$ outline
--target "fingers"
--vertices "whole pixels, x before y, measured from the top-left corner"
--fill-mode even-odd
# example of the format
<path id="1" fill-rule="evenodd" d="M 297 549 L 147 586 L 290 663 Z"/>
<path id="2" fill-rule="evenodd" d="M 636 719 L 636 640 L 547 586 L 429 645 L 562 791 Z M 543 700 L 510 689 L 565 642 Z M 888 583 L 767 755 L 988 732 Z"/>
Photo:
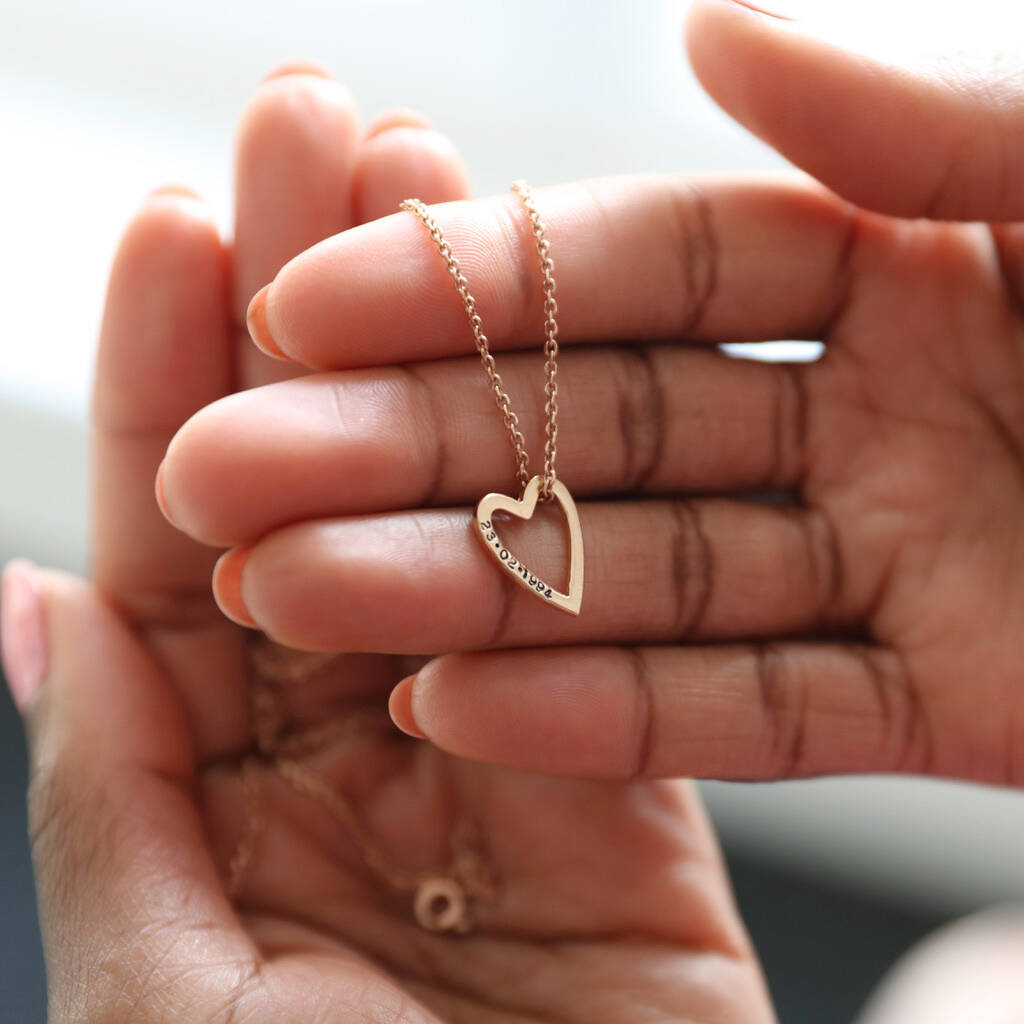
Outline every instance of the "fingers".
<path id="1" fill-rule="evenodd" d="M 227 554 L 218 565 L 214 587 L 224 612 L 292 647 L 321 650 L 433 653 L 446 650 L 529 644 L 631 641 L 656 642 L 790 633 L 824 625 L 839 610 L 839 584 L 832 538 L 822 520 L 812 512 L 720 500 L 579 505 L 586 559 L 583 607 L 579 618 L 558 613 L 517 585 L 473 534 L 469 515 L 460 511 L 407 513 L 299 524 L 277 531 L 254 546 Z M 546 506 L 528 523 L 501 522 L 499 539 L 528 572 L 564 592 L 568 573 L 564 520 L 554 506 Z"/>
<path id="2" fill-rule="evenodd" d="M 469 188 L 464 167 L 452 144 L 411 113 L 396 112 L 377 122 L 376 131 L 361 142 L 358 110 L 349 92 L 321 69 L 284 67 L 259 88 L 241 119 L 236 156 L 235 318 L 242 326 L 251 297 L 273 278 L 283 264 L 312 245 L 365 220 L 393 212 L 403 198 L 421 191 L 436 203 L 465 197 Z M 248 387 L 293 376 L 296 367 L 267 357 L 252 347 L 246 328 L 239 328 L 239 387 Z"/>
<path id="3" fill-rule="evenodd" d="M 675 178 L 633 177 L 574 184 L 540 191 L 536 199 L 547 226 L 558 280 L 560 339 L 569 342 L 639 338 L 684 338 L 715 341 L 819 336 L 829 323 L 849 285 L 851 222 L 847 206 L 811 185 L 711 180 L 700 183 Z M 315 369 L 348 368 L 471 353 L 473 343 L 461 302 L 434 243 L 415 217 L 404 212 L 329 239 L 290 262 L 248 311 L 256 343 Z M 461 263 L 494 349 L 536 345 L 543 325 L 541 281 L 533 239 L 518 199 L 508 196 L 440 207 L 435 215 Z"/>
<path id="4" fill-rule="evenodd" d="M 151 196 L 125 233 L 112 268 L 97 358 L 92 414 L 93 446 L 93 573 L 98 586 L 137 622 L 145 626 L 197 624 L 223 621 L 207 592 L 213 556 L 170 527 L 159 511 L 153 493 L 153 480 L 168 443 L 182 422 L 198 409 L 225 394 L 232 384 L 228 309 L 226 253 L 209 212 L 198 199 L 173 192 Z"/>
<path id="5" fill-rule="evenodd" d="M 193 763 L 188 727 L 172 690 L 132 633 L 90 586 L 57 574 L 35 574 L 46 647 L 41 684 L 26 712 L 31 754 L 30 827 L 45 946 L 52 1019 L 108 1019 L 130 1004 L 143 1016 L 150 999 L 164 1008 L 204 1005 L 211 1014 L 236 984 L 241 992 L 255 952 L 228 903 L 206 845 L 204 829 L 192 797 Z"/>
<path id="6" fill-rule="evenodd" d="M 956 60 L 911 68 L 850 50 L 844 43 L 817 36 L 800 22 L 763 14 L 744 3 L 701 0 L 692 7 L 686 33 L 691 62 L 701 83 L 726 112 L 832 189 L 861 206 L 891 214 L 965 220 L 1009 220 L 1024 216 L 1024 184 L 1014 170 L 1024 158 L 1024 91 L 989 68 L 975 70 Z"/>
<path id="7" fill-rule="evenodd" d="M 450 140 L 410 114 L 401 117 L 397 115 L 378 121 L 359 147 L 353 180 L 353 204 L 356 223 L 362 223 L 395 213 L 401 200 L 415 195 L 428 203 L 440 203 L 469 197 L 470 191 L 468 173 L 460 156 Z"/>
<path id="8" fill-rule="evenodd" d="M 842 772 L 923 770 L 929 761 L 928 735 L 898 655 L 886 650 L 849 644 L 776 643 L 714 648 L 644 647 L 590 647 L 444 655 L 398 686 L 392 696 L 392 715 L 407 730 L 458 756 L 544 773 L 606 779 L 683 776 L 763 780 Z"/>
<path id="9" fill-rule="evenodd" d="M 154 499 L 154 479 L 168 443 L 181 423 L 199 408 L 225 394 L 233 386 L 227 255 L 210 215 L 200 201 L 176 194 L 154 196 L 127 230 L 112 269 L 97 358 L 92 415 L 93 453 L 92 571 L 97 585 L 144 633 L 161 655 L 181 694 L 194 736 L 204 752 L 234 750 L 247 734 L 239 631 L 225 619 L 212 599 L 209 582 L 216 555 L 169 525 Z"/>
<path id="10" fill-rule="evenodd" d="M 254 350 L 244 326 L 246 308 L 253 295 L 273 278 L 282 265 L 302 250 L 353 224 L 352 184 L 360 128 L 358 112 L 350 92 L 323 71 L 300 66 L 293 74 L 287 66 L 259 87 L 241 117 L 236 148 L 235 279 L 233 314 L 238 325 L 238 387 L 249 387 L 292 375 L 294 371 Z"/>
<path id="11" fill-rule="evenodd" d="M 512 478 L 512 453 L 478 360 L 469 358 L 420 365 L 414 370 L 393 368 L 309 377 L 229 398 L 201 412 L 184 427 L 170 446 L 161 473 L 165 507 L 178 526 L 204 542 L 226 546 L 250 543 L 274 528 L 296 521 L 400 508 L 475 503 L 485 492 L 506 490 Z M 561 358 L 559 455 L 566 484 L 578 499 L 588 494 L 716 492 L 795 487 L 803 469 L 806 428 L 805 369 L 729 358 L 718 353 L 684 348 L 635 346 L 566 351 Z M 527 439 L 542 437 L 543 411 L 536 399 L 539 364 L 535 355 L 508 354 L 501 373 L 515 401 Z"/>

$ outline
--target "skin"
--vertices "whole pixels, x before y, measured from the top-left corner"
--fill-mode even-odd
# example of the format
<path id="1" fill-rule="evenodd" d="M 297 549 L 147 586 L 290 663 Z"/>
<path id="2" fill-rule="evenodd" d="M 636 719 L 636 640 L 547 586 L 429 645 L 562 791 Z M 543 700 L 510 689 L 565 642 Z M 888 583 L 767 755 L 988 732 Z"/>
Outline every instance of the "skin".
<path id="1" fill-rule="evenodd" d="M 369 869 L 357 845 L 317 802 L 295 794 L 268 765 L 259 769 L 266 827 L 235 899 L 224 894 L 229 861 L 245 830 L 246 796 L 240 765 L 254 751 L 248 694 L 255 682 L 245 655 L 253 633 L 223 617 L 209 591 L 215 553 L 166 523 L 152 495 L 155 471 L 173 434 L 197 410 L 227 393 L 281 386 L 298 368 L 271 360 L 248 343 L 241 320 L 250 297 L 288 258 L 317 240 L 389 211 L 410 193 L 434 202 L 466 195 L 466 173 L 450 144 L 406 112 L 386 115 L 383 127 L 362 133 L 353 103 L 339 84 L 305 72 L 276 77 L 260 87 L 241 120 L 237 159 L 237 220 L 233 247 L 223 241 L 203 204 L 178 188 L 151 196 L 126 233 L 113 267 L 98 359 L 94 408 L 94 583 L 38 571 L 33 582 L 45 609 L 48 667 L 43 685 L 25 706 L 32 756 L 30 817 L 48 969 L 51 1020 L 235 1023 L 286 1020 L 354 1022 L 696 1021 L 735 1024 L 775 1019 L 755 955 L 735 909 L 717 845 L 693 787 L 675 781 L 606 784 L 545 778 L 460 760 L 402 735 L 387 719 L 386 693 L 416 663 L 390 656 L 339 656 L 284 696 L 293 735 L 356 717 L 376 723 L 369 732 L 328 742 L 309 762 L 333 790 L 343 793 L 392 866 L 407 872 L 443 870 L 455 820 L 470 817 L 486 838 L 486 859 L 500 881 L 496 897 L 475 903 L 476 931 L 463 939 L 427 933 L 413 922 L 410 893 L 394 891 Z"/>
<path id="2" fill-rule="evenodd" d="M 1010 1024 L 1019 1019 L 1024 993 L 1019 967 L 1024 949 L 1024 919 L 1019 906 L 989 908 L 937 931 L 905 957 L 882 983 L 859 1018 L 856 1024 L 953 1024 L 957 1021 L 972 1020 Z"/>
<path id="3" fill-rule="evenodd" d="M 759 780 L 861 770 L 911 772 L 1018 785 L 1024 780 L 1024 646 L 1015 625 L 1024 609 L 1021 523 L 1024 435 L 1020 228 L 1012 224 L 954 224 L 935 217 L 1007 218 L 1024 212 L 1010 153 L 998 145 L 1011 115 L 1024 119 L 1019 95 L 958 74 L 955 83 L 846 52 L 791 23 L 722 0 L 695 5 L 690 22 L 691 61 L 723 107 L 861 206 L 807 181 L 623 177 L 539 191 L 557 270 L 561 329 L 560 475 L 578 501 L 588 561 L 583 611 L 577 619 L 553 613 L 504 577 L 469 534 L 469 503 L 511 483 L 501 422 L 474 357 L 458 299 L 421 224 L 401 213 L 327 240 L 288 263 L 249 311 L 257 342 L 319 373 L 298 382 L 234 397 L 200 412 L 173 440 L 160 475 L 167 515 L 195 539 L 233 547 L 214 577 L 220 607 L 288 645 L 315 650 L 376 650 L 441 655 L 395 690 L 391 710 L 403 727 L 460 756 L 549 773 L 615 780 L 693 775 Z M 529 232 L 512 196 L 441 206 L 436 215 L 462 260 L 494 350 L 535 347 L 542 316 Z M 714 351 L 715 343 L 785 337 L 821 339 L 825 356 L 807 365 L 751 364 Z M 529 352 L 498 356 L 534 455 L 543 429 L 537 358 Z M 552 516 L 532 537 L 531 563 L 557 565 L 559 526 Z M 749 497 L 764 490 L 784 497 L 766 505 Z M 786 68 L 761 88 L 763 66 Z"/>
<path id="4" fill-rule="evenodd" d="M 583 615 L 559 618 L 501 582 L 469 537 L 467 504 L 512 476 L 496 455 L 504 442 L 450 286 L 420 227 L 406 215 L 347 230 L 359 205 L 311 209 L 357 181 L 346 113 L 333 132 L 307 130 L 316 101 L 267 103 L 284 137 L 294 115 L 300 157 L 279 163 L 280 137 L 251 168 L 242 130 L 238 242 L 231 256 L 190 200 L 158 198 L 131 229 L 113 275 L 97 383 L 96 588 L 42 575 L 52 654 L 48 679 L 27 712 L 33 750 L 33 827 L 55 1019 L 471 1021 L 771 1021 L 772 1011 L 700 807 L 678 773 L 766 779 L 828 771 L 907 770 L 1016 783 L 1022 776 L 1017 647 L 1021 416 L 1018 229 L 903 219 L 923 215 L 1006 221 L 1022 214 L 1005 126 L 1013 121 L 1014 97 L 969 81 L 950 102 L 949 82 L 864 62 L 781 21 L 724 0 L 704 0 L 691 13 L 689 50 L 698 75 L 723 107 L 858 206 L 806 181 L 630 179 L 538 191 L 556 259 L 564 345 L 560 468 L 579 501 L 589 562 Z M 467 810 L 480 821 L 503 885 L 468 940 L 424 935 L 321 812 L 283 788 L 272 791 L 273 832 L 233 907 L 221 880 L 242 826 L 238 760 L 248 747 L 243 627 L 225 623 L 207 597 L 214 549 L 229 546 L 214 579 L 222 610 L 297 649 L 396 652 L 392 657 L 350 654 L 288 698 L 300 725 L 379 707 L 391 685 L 394 718 L 434 743 L 381 735 L 327 751 L 317 767 L 348 792 L 393 859 L 412 865 L 444 854 L 435 822 Z M 462 259 L 495 349 L 535 348 L 540 318 L 528 237 L 505 197 L 440 207 L 437 216 Z M 823 339 L 827 355 L 809 368 L 764 366 L 721 358 L 716 342 L 789 336 Z M 529 440 L 539 436 L 535 357 L 499 357 Z M 249 323 L 290 360 L 272 364 L 236 344 L 249 295 L 277 273 Z M 545 521 L 532 539 L 539 566 L 554 560 L 555 523 Z M 149 488 L 170 436 L 157 493 L 178 534 L 155 513 Z M 868 84 L 882 90 L 885 130 L 861 102 Z M 401 173 L 382 213 L 416 188 Z M 790 494 L 791 506 L 747 501 L 763 490 Z M 558 780 L 481 762 L 588 777 Z M 337 190 L 293 187 L 307 173 Z M 411 656 L 453 650 L 423 667 Z"/>

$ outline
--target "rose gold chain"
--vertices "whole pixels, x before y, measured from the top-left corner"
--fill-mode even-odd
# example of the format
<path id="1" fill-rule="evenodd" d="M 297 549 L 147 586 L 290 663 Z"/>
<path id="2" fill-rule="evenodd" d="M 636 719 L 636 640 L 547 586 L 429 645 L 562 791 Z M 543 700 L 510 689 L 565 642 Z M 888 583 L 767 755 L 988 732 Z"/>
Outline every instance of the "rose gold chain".
<path id="1" fill-rule="evenodd" d="M 226 889 L 231 897 L 238 897 L 270 823 L 267 796 L 263 788 L 268 777 L 276 775 L 296 793 L 319 805 L 346 831 L 371 873 L 397 892 L 414 893 L 413 908 L 417 921 L 428 930 L 466 932 L 472 927 L 471 900 L 493 900 L 498 892 L 495 874 L 483 853 L 482 837 L 475 822 L 464 816 L 457 821 L 450 839 L 451 861 L 442 870 L 414 872 L 403 869 L 386 853 L 361 820 L 352 803 L 304 760 L 331 745 L 391 730 L 379 714 L 356 712 L 287 736 L 282 685 L 296 686 L 333 661 L 335 656 L 294 652 L 258 637 L 247 646 L 247 657 L 253 677 L 250 693 L 252 724 L 257 753 L 244 759 L 241 768 L 243 796 L 246 808 L 242 831 L 228 864 Z"/>
<path id="2" fill-rule="evenodd" d="M 541 265 L 544 298 L 545 410 L 546 415 L 544 468 L 539 500 L 551 500 L 551 489 L 556 480 L 558 394 L 557 371 L 558 341 L 556 287 L 552 260 L 545 225 L 539 214 L 531 190 L 525 181 L 515 181 L 511 188 L 520 198 L 527 212 Z M 524 491 L 530 479 L 528 454 L 517 414 L 511 409 L 511 401 L 496 367 L 475 301 L 458 261 L 435 219 L 422 201 L 410 198 L 400 203 L 400 209 L 414 213 L 423 222 L 443 259 L 462 301 L 482 364 L 502 415 L 515 456 L 517 478 Z"/>

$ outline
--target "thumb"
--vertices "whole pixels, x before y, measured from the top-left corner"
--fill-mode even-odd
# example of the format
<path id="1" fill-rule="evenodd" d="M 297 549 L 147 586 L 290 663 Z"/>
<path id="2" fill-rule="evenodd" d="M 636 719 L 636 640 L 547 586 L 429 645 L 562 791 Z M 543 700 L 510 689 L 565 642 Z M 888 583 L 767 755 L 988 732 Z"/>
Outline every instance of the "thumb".
<path id="1" fill-rule="evenodd" d="M 194 763 L 183 713 L 171 687 L 128 626 L 91 586 L 70 577 L 15 561 L 4 572 L 0 626 L 5 674 L 26 722 L 31 756 L 29 818 L 53 1020 L 89 1019 L 122 1005 L 140 1005 L 150 995 L 174 1006 L 174 989 L 187 981 L 193 999 L 198 967 L 213 964 L 234 975 L 253 953 L 225 895 L 207 846 L 194 798 Z M 231 991 L 231 979 L 221 977 L 217 989 Z"/>
<path id="2" fill-rule="evenodd" d="M 972 65 L 969 59 L 917 61 L 912 67 L 850 48 L 844 38 L 827 38 L 803 20 L 786 17 L 790 8 L 806 6 L 796 0 L 695 0 L 687 25 L 687 44 L 693 69 L 707 92 L 729 114 L 801 168 L 858 206 L 900 216 L 963 220 L 1010 220 L 1024 217 L 1024 177 L 1017 172 L 1024 163 L 1024 88 L 987 58 L 988 67 Z M 916 38 L 935 26 L 930 12 L 919 11 Z M 881 23 L 871 41 L 890 41 L 891 23 Z M 823 15 L 840 6 L 817 3 Z M 858 5 L 849 5 L 853 17 L 861 16 Z"/>

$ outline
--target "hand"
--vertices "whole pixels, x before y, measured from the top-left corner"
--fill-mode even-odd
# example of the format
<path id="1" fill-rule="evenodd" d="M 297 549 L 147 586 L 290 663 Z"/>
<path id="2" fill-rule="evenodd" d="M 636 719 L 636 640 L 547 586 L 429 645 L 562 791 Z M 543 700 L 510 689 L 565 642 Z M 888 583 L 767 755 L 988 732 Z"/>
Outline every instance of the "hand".
<path id="1" fill-rule="evenodd" d="M 581 617 L 558 615 L 508 583 L 470 536 L 468 503 L 513 485 L 509 452 L 453 286 L 420 223 L 403 213 L 334 237 L 290 262 L 254 303 L 249 318 L 261 347 L 323 373 L 218 403 L 196 416 L 173 441 L 162 474 L 168 515 L 194 538 L 235 547 L 217 572 L 217 598 L 228 613 L 297 648 L 445 653 L 395 690 L 392 711 L 405 728 L 460 756 L 551 773 L 621 779 L 686 775 L 765 779 L 831 772 L 909 771 L 1019 784 L 1024 780 L 1023 643 L 1017 624 L 1024 613 L 1024 351 L 1021 319 L 1024 235 L 1015 224 L 963 225 L 874 214 L 806 181 L 624 178 L 538 191 L 557 269 L 561 324 L 559 474 L 579 501 L 588 564 Z M 865 60 L 733 2 L 695 4 L 689 39 L 696 70 L 725 107 L 840 190 L 891 214 L 1003 218 L 1024 214 L 1024 187 L 1011 171 L 1022 131 L 1021 97 L 975 83 L 955 93 L 938 80 Z M 493 346 L 497 358 L 536 460 L 541 436 L 540 291 L 528 229 L 513 197 L 440 206 L 435 213 L 461 260 Z M 806 366 L 732 360 L 714 350 L 718 342 L 796 337 L 824 340 L 825 357 Z M 557 526 L 534 532 L 537 558 L 554 548 Z M 790 505 L 747 500 L 763 491 L 791 493 Z"/>
<path id="2" fill-rule="evenodd" d="M 748 1023 L 773 1019 L 758 967 L 733 905 L 717 847 L 693 788 L 674 782 L 613 786 L 543 779 L 461 761 L 400 735 L 386 718 L 385 695 L 410 664 L 390 657 L 334 658 L 316 663 L 258 644 L 251 632 L 225 620 L 209 596 L 214 554 L 166 525 L 153 498 L 153 476 L 169 439 L 189 414 L 218 396 L 295 372 L 253 350 L 237 323 L 250 297 L 288 257 L 318 239 L 391 210 L 409 193 L 436 201 L 466 194 L 465 175 L 449 143 L 432 131 L 400 126 L 360 140 L 354 107 L 340 85 L 298 73 L 263 84 L 243 118 L 238 155 L 236 240 L 230 252 L 197 199 L 166 192 L 151 198 L 127 233 L 113 269 L 100 349 L 94 408 L 95 494 L 94 586 L 19 564 L 6 573 L 3 634 L 8 676 L 27 718 L 33 755 L 31 822 L 48 967 L 51 1021 L 228 1022 L 330 1021 L 403 1022 L 541 1020 L 635 1022 L 638 1018 Z M 384 882 L 343 816 L 346 807 L 398 876 L 444 867 L 457 821 L 469 818 L 480 832 L 485 868 L 497 875 L 494 896 L 473 903 L 476 932 L 465 938 L 431 934 L 413 923 L 410 892 Z M 268 695 L 253 650 L 272 656 L 279 676 L 303 675 L 274 689 L 286 732 L 252 739 L 250 694 Z M 285 768 L 339 796 L 341 813 L 286 784 Z"/>

